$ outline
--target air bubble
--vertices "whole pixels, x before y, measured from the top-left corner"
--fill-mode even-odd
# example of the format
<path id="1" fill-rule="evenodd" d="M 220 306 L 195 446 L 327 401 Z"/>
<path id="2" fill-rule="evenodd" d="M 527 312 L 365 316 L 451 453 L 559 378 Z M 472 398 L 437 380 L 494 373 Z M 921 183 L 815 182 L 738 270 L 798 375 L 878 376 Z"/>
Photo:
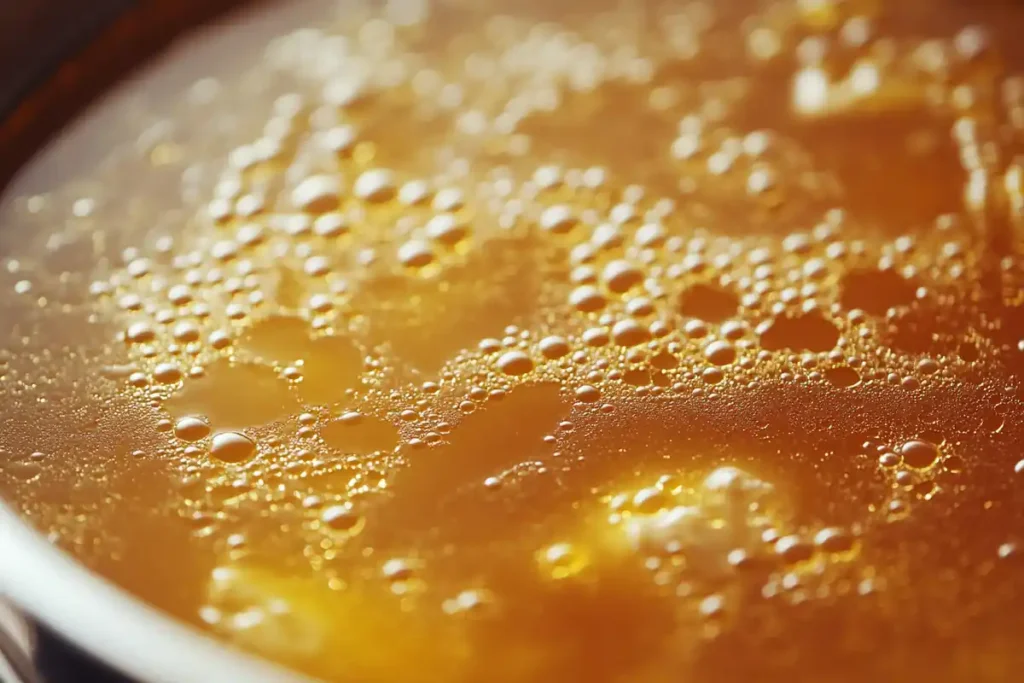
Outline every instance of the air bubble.
<path id="1" fill-rule="evenodd" d="M 642 282 L 643 278 L 642 272 L 635 266 L 627 261 L 619 260 L 614 260 L 607 264 L 603 270 L 601 276 L 603 281 L 610 291 L 618 293 L 623 293 Z"/>
<path id="2" fill-rule="evenodd" d="M 212 458 L 230 464 L 240 464 L 252 459 L 256 453 L 256 443 L 248 437 L 238 432 L 221 432 L 214 435 L 211 443 L 210 454 Z"/>
<path id="3" fill-rule="evenodd" d="M 900 447 L 899 451 L 902 456 L 903 460 L 908 466 L 919 469 L 927 468 L 934 464 L 938 460 L 940 455 L 939 448 L 935 445 L 929 442 L 921 440 L 912 440 L 905 443 Z"/>
<path id="4" fill-rule="evenodd" d="M 178 420 L 174 427 L 175 436 L 180 439 L 187 442 L 196 442 L 208 436 L 211 430 L 207 421 L 201 417 L 187 416 Z"/>
<path id="5" fill-rule="evenodd" d="M 506 353 L 500 356 L 496 364 L 499 370 L 508 375 L 521 375 L 530 372 L 533 368 L 533 362 L 528 355 L 520 351 L 514 350 Z"/>
<path id="6" fill-rule="evenodd" d="M 719 366 L 729 365 L 735 361 L 737 356 L 735 348 L 728 342 L 719 340 L 712 342 L 705 347 L 704 354 L 707 359 L 712 363 Z"/>
<path id="7" fill-rule="evenodd" d="M 363 518 L 350 507 L 346 505 L 335 505 L 325 508 L 321 513 L 320 518 L 323 524 L 332 531 L 343 532 L 349 534 L 353 534 L 357 533 L 363 522 Z"/>
<path id="8" fill-rule="evenodd" d="M 363 201 L 373 203 L 381 203 L 388 202 L 396 196 L 397 190 L 393 174 L 389 169 L 373 169 L 365 171 L 357 177 L 353 187 L 353 192 L 357 198 Z"/>
<path id="9" fill-rule="evenodd" d="M 291 195 L 292 204 L 298 209 L 310 213 L 324 213 L 335 210 L 339 206 L 341 191 L 341 184 L 339 179 L 333 176 L 325 175 L 314 175 L 305 179 L 296 186 Z"/>
<path id="10" fill-rule="evenodd" d="M 568 354 L 570 350 L 569 343 L 562 337 L 553 335 L 544 338 L 539 342 L 538 347 L 542 355 L 549 359 L 556 359 L 561 358 Z"/>

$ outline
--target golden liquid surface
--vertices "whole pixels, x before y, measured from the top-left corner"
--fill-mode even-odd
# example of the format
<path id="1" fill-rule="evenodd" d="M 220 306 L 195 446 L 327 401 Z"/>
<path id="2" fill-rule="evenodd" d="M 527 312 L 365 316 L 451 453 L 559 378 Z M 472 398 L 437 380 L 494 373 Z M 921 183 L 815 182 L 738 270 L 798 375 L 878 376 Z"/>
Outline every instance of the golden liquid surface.
<path id="1" fill-rule="evenodd" d="M 1024 193 L 1024 6 L 1006 2 L 815 0 L 644 3 L 391 0 L 385 3 L 290 2 L 207 31 L 113 94 L 21 176 L 0 208 L 0 494 L 78 560 L 171 614 L 234 644 L 327 680 L 377 682 L 1012 682 L 1024 676 L 1024 424 L 1024 300 L 1020 254 Z"/>

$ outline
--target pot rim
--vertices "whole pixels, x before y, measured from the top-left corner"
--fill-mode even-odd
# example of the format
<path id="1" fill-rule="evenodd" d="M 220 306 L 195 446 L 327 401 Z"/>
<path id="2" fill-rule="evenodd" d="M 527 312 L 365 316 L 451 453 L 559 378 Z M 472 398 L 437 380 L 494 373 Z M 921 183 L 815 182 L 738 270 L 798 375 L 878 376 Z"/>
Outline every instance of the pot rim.
<path id="1" fill-rule="evenodd" d="M 193 683 L 197 681 L 244 681 L 248 683 L 312 683 L 310 679 L 222 644 L 192 627 L 173 619 L 84 567 L 50 543 L 24 521 L 4 502 L 0 500 L 0 593 L 28 615 L 43 623 L 75 645 L 124 673 L 146 683 Z"/>

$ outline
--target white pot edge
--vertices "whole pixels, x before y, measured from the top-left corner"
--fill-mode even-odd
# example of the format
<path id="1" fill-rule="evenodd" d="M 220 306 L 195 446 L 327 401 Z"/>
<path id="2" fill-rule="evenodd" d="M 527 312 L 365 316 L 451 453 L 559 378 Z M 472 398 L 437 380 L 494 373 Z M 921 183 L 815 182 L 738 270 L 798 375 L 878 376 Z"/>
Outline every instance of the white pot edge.
<path id="1" fill-rule="evenodd" d="M 221 683 L 311 683 L 309 679 L 230 648 L 163 614 L 78 564 L 32 529 L 8 506 L 0 500 L 0 593 L 26 613 L 96 658 L 130 676 L 146 683 L 195 683 L 202 681 Z"/>

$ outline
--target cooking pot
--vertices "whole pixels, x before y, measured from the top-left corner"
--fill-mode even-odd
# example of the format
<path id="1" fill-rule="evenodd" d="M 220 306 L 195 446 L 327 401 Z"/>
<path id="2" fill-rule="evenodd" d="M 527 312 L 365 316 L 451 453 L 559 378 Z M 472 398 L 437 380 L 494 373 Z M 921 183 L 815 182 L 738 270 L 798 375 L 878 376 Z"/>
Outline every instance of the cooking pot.
<path id="1" fill-rule="evenodd" d="M 299 675 L 233 649 L 169 617 L 83 567 L 23 521 L 16 510 L 0 501 L 0 681 L 19 683 L 52 683 L 40 669 L 40 632 L 59 639 L 139 682 L 157 683 L 298 681 Z M 0 0 L 0 190 L 30 156 L 96 95 L 187 30 L 245 2 L 241 0 L 46 0 Z M 951 15 L 958 8 L 996 7 L 1002 0 L 951 0 L 947 5 Z M 1012 60 L 1024 64 L 1023 43 L 1018 41 L 1010 46 Z M 959 16 L 949 23 L 960 24 Z"/>
<path id="2" fill-rule="evenodd" d="M 261 682 L 302 680 L 298 676 L 233 650 L 178 623 L 77 564 L 24 522 L 14 510 L 0 501 L 0 682 L 41 683 L 47 679 L 37 665 L 35 632 L 41 630 L 140 682 L 234 681 Z M 0 3 L 0 191 L 20 166 L 97 94 L 172 41 L 184 31 L 241 3 L 236 0 L 91 0 L 24 0 Z M 74 660 L 73 681 L 89 675 L 79 668 L 85 660 Z"/>

